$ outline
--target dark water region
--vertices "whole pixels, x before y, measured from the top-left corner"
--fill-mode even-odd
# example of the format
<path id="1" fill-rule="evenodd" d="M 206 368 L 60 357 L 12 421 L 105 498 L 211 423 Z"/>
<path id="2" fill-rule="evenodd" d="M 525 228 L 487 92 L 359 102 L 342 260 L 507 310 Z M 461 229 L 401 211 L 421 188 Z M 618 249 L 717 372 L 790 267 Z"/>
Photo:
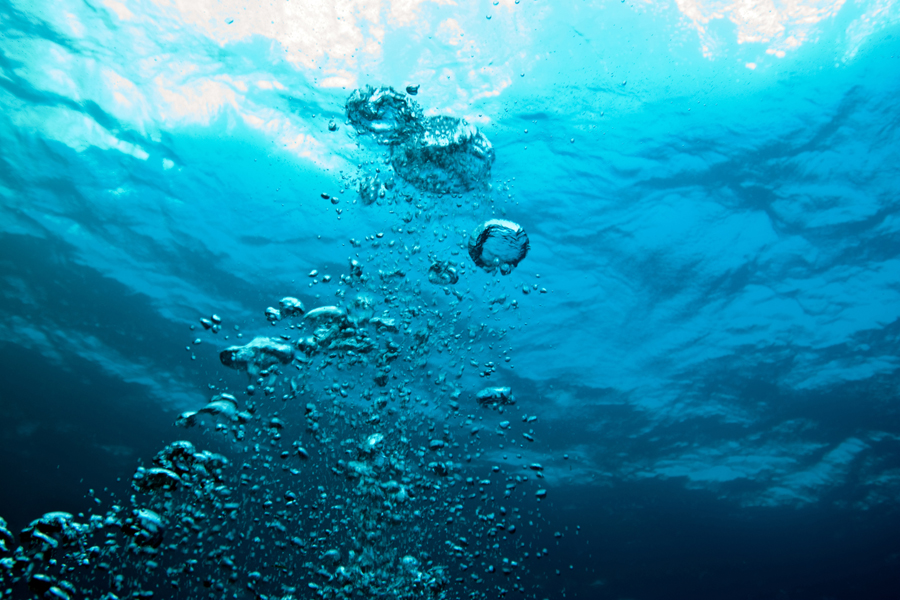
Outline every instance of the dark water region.
<path id="1" fill-rule="evenodd" d="M 850 510 L 820 510 L 723 508 L 722 503 L 707 492 L 685 493 L 678 483 L 645 482 L 587 496 L 568 489 L 566 496 L 573 501 L 563 518 L 553 523 L 566 531 L 552 557 L 576 597 L 699 598 L 896 598 L 898 555 L 893 533 L 899 521 L 891 509 L 881 509 L 862 517 Z M 578 537 L 573 542 L 573 531 L 579 526 Z"/>
<path id="2" fill-rule="evenodd" d="M 127 485 L 116 480 L 129 477 L 140 457 L 153 454 L 171 431 L 171 421 L 164 413 L 155 419 L 144 417 L 137 421 L 132 407 L 122 401 L 147 402 L 146 391 L 137 385 L 129 385 L 102 372 L 86 361 L 75 361 L 72 370 L 48 366 L 46 358 L 35 351 L 4 343 L 0 352 L 8 369 L 17 374 L 4 385 L 3 403 L 10 408 L 2 424 L 2 452 L 0 456 L 0 469 L 5 481 L 12 482 L 2 498 L 2 513 L 13 531 L 20 531 L 39 514 L 59 510 L 74 513 L 89 513 L 96 506 L 87 496 L 88 489 L 127 491 Z"/>
<path id="3" fill-rule="evenodd" d="M 156 355 L 155 348 L 177 348 L 178 337 L 159 328 L 144 328 L 139 317 L 150 313 L 146 300 L 128 291 L 122 284 L 98 274 L 95 270 L 73 262 L 65 245 L 52 240 L 7 235 L 3 237 L 0 271 L 7 282 L 28 282 L 27 289 L 10 289 L 0 303 L 4 312 L 35 324 L 30 341 L 0 344 L 5 376 L 1 395 L 6 417 L 0 423 L 2 430 L 0 460 L 3 480 L 17 483 L 0 496 L 0 512 L 14 531 L 20 531 L 39 513 L 61 510 L 77 514 L 95 508 L 87 496 L 88 489 L 127 489 L 115 480 L 129 476 L 137 460 L 153 453 L 171 432 L 171 417 L 165 413 L 137 414 L 135 408 L 152 401 L 144 384 L 126 380 L 76 352 L 65 350 L 78 342 L 72 332 L 113 340 L 140 355 Z M 171 353 L 165 353 L 157 359 L 171 359 Z"/>

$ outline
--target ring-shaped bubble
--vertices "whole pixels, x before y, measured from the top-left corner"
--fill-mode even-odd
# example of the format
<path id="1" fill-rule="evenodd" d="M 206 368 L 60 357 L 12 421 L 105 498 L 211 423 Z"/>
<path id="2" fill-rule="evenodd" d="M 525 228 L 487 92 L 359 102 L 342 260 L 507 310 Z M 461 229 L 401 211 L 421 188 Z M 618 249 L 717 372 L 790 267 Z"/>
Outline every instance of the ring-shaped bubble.
<path id="1" fill-rule="evenodd" d="M 489 272 L 499 269 L 502 275 L 506 275 L 526 257 L 530 247 L 529 239 L 522 227 L 511 221 L 493 219 L 485 222 L 473 231 L 468 244 L 469 254 L 475 264 Z"/>

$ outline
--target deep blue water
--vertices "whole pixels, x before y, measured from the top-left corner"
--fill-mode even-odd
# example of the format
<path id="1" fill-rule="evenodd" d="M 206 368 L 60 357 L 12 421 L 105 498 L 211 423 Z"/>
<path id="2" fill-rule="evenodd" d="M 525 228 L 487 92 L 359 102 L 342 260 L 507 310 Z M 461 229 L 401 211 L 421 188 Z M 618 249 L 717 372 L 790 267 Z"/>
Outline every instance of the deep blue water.
<path id="1" fill-rule="evenodd" d="M 0 513 L 10 534 L 0 555 L 0 598 L 68 597 L 278 598 L 617 598 L 803 599 L 900 598 L 900 103 L 900 9 L 893 0 L 771 3 L 362 0 L 66 2 L 11 1 L 0 4 L 0 366 Z M 470 248 L 480 225 L 491 219 L 512 221 L 528 233 L 528 254 L 506 274 L 477 266 Z M 354 93 L 364 98 L 384 85 L 409 115 L 404 125 L 378 134 L 352 110 Z M 237 370 L 224 365 L 219 353 L 260 336 L 288 346 L 289 360 Z M 221 471 L 154 461 L 156 454 L 180 439 L 229 461 Z M 337 320 L 265 316 L 285 296 L 343 311 Z M 221 393 L 234 395 L 240 415 L 199 415 L 193 428 L 174 424 Z M 134 470 L 165 466 L 180 477 L 177 489 L 142 488 Z M 32 520 L 62 510 L 86 530 L 70 538 Z M 515 396 L 512 405 L 481 406 L 478 390 L 507 386 Z M 139 509 L 153 509 L 165 527 L 157 539 L 137 525 Z M 431 265 L 454 269 L 459 281 L 429 282 Z M 215 313 L 222 331 L 203 327 Z M 36 527 L 54 540 L 29 539 Z"/>

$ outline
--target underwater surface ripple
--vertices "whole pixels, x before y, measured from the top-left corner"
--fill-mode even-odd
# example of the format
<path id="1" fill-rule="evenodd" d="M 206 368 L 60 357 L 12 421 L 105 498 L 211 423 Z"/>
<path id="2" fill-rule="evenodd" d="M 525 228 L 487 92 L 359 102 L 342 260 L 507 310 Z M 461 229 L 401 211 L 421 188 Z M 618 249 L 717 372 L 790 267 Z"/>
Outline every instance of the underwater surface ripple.
<path id="1" fill-rule="evenodd" d="M 0 10 L 0 352 L 5 384 L 0 392 L 0 597 L 423 598 L 900 598 L 898 352 L 900 348 L 900 142 L 898 8 L 891 1 L 719 6 L 696 1 L 669 3 L 502 1 L 458 6 L 430 0 L 308 0 L 256 6 L 210 1 L 7 3 Z"/>

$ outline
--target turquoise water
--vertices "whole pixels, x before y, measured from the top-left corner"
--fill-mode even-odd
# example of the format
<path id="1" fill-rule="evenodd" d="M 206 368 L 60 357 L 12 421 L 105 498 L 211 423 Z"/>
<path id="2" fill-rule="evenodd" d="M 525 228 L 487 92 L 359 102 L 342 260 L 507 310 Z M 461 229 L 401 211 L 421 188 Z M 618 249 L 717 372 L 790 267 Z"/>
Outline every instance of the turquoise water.
<path id="1" fill-rule="evenodd" d="M 0 514 L 7 522 L 0 597 L 99 597 L 154 592 L 156 597 L 887 598 L 900 597 L 898 356 L 900 328 L 900 108 L 900 10 L 894 2 L 657 3 L 526 0 L 462 3 L 421 0 L 92 2 L 3 2 L 0 44 L 0 347 L 5 385 L 0 388 Z M 179 439 L 228 459 L 219 476 L 152 458 Z M 18 533 L 50 511 L 65 511 L 86 530 L 41 544 Z M 406 121 L 372 120 L 352 107 L 383 86 Z M 287 347 L 280 359 L 253 354 L 241 367 L 219 354 L 259 337 Z M 136 468 L 169 468 L 182 483 L 151 489 L 132 477 Z M 331 317 L 289 316 L 278 301 L 289 296 L 306 311 L 334 305 Z M 484 250 L 471 250 L 489 220 L 510 222 Z M 165 525 L 159 539 L 140 527 L 139 509 L 153 510 Z M 513 395 L 482 396 L 479 390 L 504 387 Z"/>

